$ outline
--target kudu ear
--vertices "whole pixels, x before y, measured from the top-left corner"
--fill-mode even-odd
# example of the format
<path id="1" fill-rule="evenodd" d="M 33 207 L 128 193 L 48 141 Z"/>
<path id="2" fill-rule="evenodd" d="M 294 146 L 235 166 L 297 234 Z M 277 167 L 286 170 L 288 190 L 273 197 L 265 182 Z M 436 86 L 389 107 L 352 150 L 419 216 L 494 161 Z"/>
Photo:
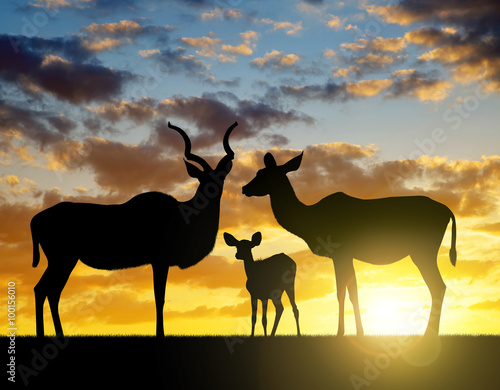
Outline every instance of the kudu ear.
<path id="1" fill-rule="evenodd" d="M 184 160 L 189 176 L 194 177 L 192 178 L 200 179 L 203 173 L 203 171 L 199 169 L 199 168 L 185 160 Z"/>
<path id="2" fill-rule="evenodd" d="M 226 232 L 225 232 L 223 236 L 225 241 L 228 246 L 237 246 L 237 245 L 239 242 L 234 236 Z"/>
<path id="3" fill-rule="evenodd" d="M 260 245 L 262 238 L 262 236 L 260 232 L 257 232 L 253 234 L 251 241 L 254 247 Z"/>
<path id="4" fill-rule="evenodd" d="M 298 169 L 300 166 L 303 155 L 303 151 L 301 154 L 293 158 L 283 165 L 282 164 L 282 169 L 283 169 L 285 173 L 298 170 Z"/>

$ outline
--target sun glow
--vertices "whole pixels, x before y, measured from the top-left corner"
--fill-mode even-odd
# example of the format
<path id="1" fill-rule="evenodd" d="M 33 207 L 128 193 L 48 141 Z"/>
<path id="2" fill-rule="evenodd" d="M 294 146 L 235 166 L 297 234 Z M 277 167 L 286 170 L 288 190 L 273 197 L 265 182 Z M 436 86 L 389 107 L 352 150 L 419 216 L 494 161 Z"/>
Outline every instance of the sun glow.
<path id="1" fill-rule="evenodd" d="M 395 297 L 385 296 L 380 297 L 374 297 L 371 304 L 368 308 L 366 313 L 362 317 L 363 321 L 366 317 L 366 328 L 370 333 L 377 334 L 385 334 L 389 335 L 400 334 L 406 334 L 415 333 L 414 326 L 410 323 L 408 314 Z"/>

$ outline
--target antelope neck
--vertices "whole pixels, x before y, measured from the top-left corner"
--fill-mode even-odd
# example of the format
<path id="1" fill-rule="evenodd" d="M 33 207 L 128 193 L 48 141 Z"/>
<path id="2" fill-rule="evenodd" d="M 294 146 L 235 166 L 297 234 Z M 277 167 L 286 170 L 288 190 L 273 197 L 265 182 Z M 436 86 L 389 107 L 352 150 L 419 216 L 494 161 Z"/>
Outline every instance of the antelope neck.
<path id="1" fill-rule="evenodd" d="M 249 274 L 250 276 L 253 269 L 254 261 L 252 253 L 250 252 L 249 256 L 245 257 L 244 262 L 244 267 L 248 278 Z"/>
<path id="2" fill-rule="evenodd" d="M 286 229 L 293 233 L 299 233 L 308 216 L 307 211 L 308 206 L 302 203 L 297 197 L 291 183 L 287 180 L 285 185 L 282 186 L 278 189 L 270 193 L 271 206 L 277 222 Z"/>

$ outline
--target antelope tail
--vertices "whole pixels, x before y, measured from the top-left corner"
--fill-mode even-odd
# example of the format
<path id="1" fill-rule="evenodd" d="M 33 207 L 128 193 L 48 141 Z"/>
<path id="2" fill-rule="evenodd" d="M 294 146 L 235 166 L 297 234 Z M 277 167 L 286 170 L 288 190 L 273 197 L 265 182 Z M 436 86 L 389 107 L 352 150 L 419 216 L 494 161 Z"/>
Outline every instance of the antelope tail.
<path id="1" fill-rule="evenodd" d="M 453 266 L 457 265 L 456 264 L 457 259 L 456 244 L 456 221 L 455 217 L 452 212 L 451 214 L 452 224 L 452 233 L 451 244 L 451 248 L 449 252 L 450 260 Z"/>
<path id="2" fill-rule="evenodd" d="M 32 241 L 33 245 L 33 259 L 32 266 L 36 268 L 40 260 L 39 241 L 36 233 L 38 229 L 35 227 L 32 219 L 31 224 Z"/>

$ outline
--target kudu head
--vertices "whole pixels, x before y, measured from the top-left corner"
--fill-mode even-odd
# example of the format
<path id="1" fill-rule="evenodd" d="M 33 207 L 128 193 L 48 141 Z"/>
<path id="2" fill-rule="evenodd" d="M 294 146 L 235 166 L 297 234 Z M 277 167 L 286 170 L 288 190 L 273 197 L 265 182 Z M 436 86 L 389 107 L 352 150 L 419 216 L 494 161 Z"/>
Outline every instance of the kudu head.
<path id="1" fill-rule="evenodd" d="M 251 240 L 238 240 L 232 235 L 226 232 L 224 234 L 224 240 L 228 246 L 236 246 L 237 250 L 235 257 L 241 260 L 253 259 L 251 251 L 253 247 L 260 245 L 262 238 L 261 232 L 254 233 Z"/>
<path id="2" fill-rule="evenodd" d="M 185 144 L 185 150 L 184 154 L 186 159 L 184 161 L 189 175 L 194 178 L 198 179 L 201 185 L 215 185 L 219 190 L 219 196 L 221 193 L 225 178 L 232 168 L 232 161 L 234 158 L 234 153 L 229 144 L 229 137 L 232 131 L 238 124 L 237 122 L 233 123 L 227 130 L 223 138 L 223 146 L 226 154 L 218 163 L 215 169 L 214 169 L 201 157 L 191 153 L 191 142 L 187 134 L 179 127 L 172 125 L 168 121 L 168 127 L 178 132 L 182 137 Z M 188 160 L 198 163 L 202 168 L 201 170 L 195 165 L 187 161 Z"/>
<path id="3" fill-rule="evenodd" d="M 289 182 L 286 173 L 297 170 L 300 166 L 303 154 L 303 151 L 301 154 L 293 158 L 283 165 L 277 165 L 277 164 L 273 156 L 268 152 L 264 157 L 265 168 L 258 171 L 255 178 L 242 188 L 243 194 L 249 197 L 252 196 L 264 196 L 270 194 L 275 191 L 285 187 Z"/>

